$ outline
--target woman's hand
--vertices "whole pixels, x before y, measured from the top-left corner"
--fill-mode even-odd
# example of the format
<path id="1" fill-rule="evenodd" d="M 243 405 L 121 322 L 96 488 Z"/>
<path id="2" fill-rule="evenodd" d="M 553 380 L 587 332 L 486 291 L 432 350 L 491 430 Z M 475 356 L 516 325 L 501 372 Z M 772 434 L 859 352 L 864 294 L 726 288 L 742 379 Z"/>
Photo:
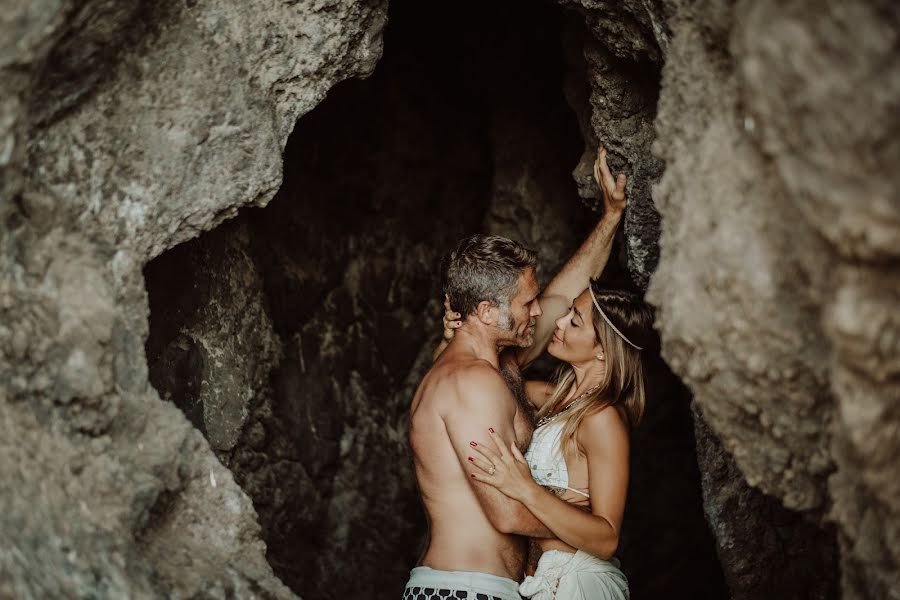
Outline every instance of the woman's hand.
<path id="1" fill-rule="evenodd" d="M 489 445 L 470 442 L 473 450 L 479 457 L 470 456 L 469 460 L 480 470 L 471 474 L 474 479 L 492 486 L 507 496 L 524 503 L 526 499 L 540 487 L 532 478 L 530 469 L 524 457 L 513 442 L 508 450 L 504 443 L 491 429 L 489 433 L 491 441 Z M 494 446 L 492 450 L 488 445 Z"/>
<path id="2" fill-rule="evenodd" d="M 625 189 L 627 178 L 625 174 L 620 174 L 614 179 L 608 166 L 607 161 L 607 152 L 604 146 L 601 145 L 598 149 L 598 155 L 594 165 L 594 177 L 600 188 L 603 196 L 605 214 L 623 212 L 626 206 Z"/>
<path id="3" fill-rule="evenodd" d="M 448 341 L 452 340 L 455 334 L 455 330 L 459 328 L 462 323 L 460 314 L 452 310 L 450 304 L 449 297 L 445 294 L 444 308 L 445 306 L 445 313 L 443 317 L 443 336 L 444 340 Z"/>

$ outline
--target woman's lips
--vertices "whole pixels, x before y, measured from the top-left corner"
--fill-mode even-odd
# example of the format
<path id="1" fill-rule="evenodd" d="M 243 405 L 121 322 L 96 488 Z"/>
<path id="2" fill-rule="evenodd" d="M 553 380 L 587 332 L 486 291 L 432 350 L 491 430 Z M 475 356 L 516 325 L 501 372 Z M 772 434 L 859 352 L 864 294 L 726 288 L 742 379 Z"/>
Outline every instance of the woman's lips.
<path id="1" fill-rule="evenodd" d="M 552 337 L 552 341 L 558 343 L 562 343 L 562 340 L 554 333 Z"/>

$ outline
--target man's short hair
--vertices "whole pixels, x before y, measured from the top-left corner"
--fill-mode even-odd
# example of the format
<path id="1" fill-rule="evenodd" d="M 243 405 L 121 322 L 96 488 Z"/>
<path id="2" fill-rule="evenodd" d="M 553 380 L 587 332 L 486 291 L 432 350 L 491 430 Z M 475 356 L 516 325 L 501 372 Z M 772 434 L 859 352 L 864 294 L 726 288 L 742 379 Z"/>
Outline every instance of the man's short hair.
<path id="1" fill-rule="evenodd" d="M 465 317 L 474 313 L 480 302 L 487 301 L 498 307 L 506 307 L 517 290 L 518 277 L 529 267 L 535 267 L 537 260 L 535 252 L 510 239 L 495 235 L 478 234 L 462 239 L 445 258 L 443 272 L 444 292 L 449 296 L 452 309 Z"/>

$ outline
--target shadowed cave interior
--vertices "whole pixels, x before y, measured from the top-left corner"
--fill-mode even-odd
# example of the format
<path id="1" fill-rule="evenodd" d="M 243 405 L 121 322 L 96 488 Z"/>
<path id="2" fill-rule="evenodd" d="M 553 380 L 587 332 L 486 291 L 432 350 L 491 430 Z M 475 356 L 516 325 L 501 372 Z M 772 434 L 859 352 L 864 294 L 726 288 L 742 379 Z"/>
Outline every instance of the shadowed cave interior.
<path id="1" fill-rule="evenodd" d="M 150 334 L 146 346 L 151 381 L 163 398 L 174 402 L 203 434 L 255 505 L 274 572 L 303 598 L 397 598 L 420 552 L 426 528 L 411 472 L 405 437 L 408 402 L 438 340 L 441 310 L 437 264 L 443 252 L 462 236 L 485 230 L 517 238 L 541 251 L 541 279 L 544 285 L 598 218 L 578 198 L 571 172 L 585 147 L 576 115 L 566 98 L 587 85 L 576 54 L 563 43 L 583 26 L 556 6 L 542 3 L 456 3 L 439 9 L 411 2 L 392 2 L 382 61 L 371 78 L 340 83 L 318 107 L 300 119 L 285 149 L 283 187 L 266 208 L 244 208 L 236 218 L 159 256 L 144 269 L 150 304 Z M 689 393 L 658 357 L 651 359 L 647 415 L 633 437 L 631 486 L 620 554 L 635 599 L 671 597 L 672 588 L 692 598 L 727 598 L 712 539 L 703 516 Z M 614 285 L 630 285 L 616 248 L 605 275 Z"/>

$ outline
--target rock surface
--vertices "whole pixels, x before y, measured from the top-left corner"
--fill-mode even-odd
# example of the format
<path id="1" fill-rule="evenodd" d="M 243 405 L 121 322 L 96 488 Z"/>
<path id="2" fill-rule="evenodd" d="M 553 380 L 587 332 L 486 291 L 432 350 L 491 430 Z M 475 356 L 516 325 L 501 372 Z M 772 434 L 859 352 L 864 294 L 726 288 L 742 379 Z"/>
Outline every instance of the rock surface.
<path id="1" fill-rule="evenodd" d="M 691 388 L 705 418 L 750 484 L 779 499 L 786 507 L 835 524 L 841 548 L 842 595 L 848 598 L 892 598 L 900 591 L 900 536 L 897 532 L 898 396 L 896 301 L 900 207 L 897 203 L 897 105 L 900 65 L 896 49 L 900 16 L 894 4 L 876 1 L 843 3 L 710 2 L 681 4 L 669 24 L 673 32 L 664 69 L 655 149 L 667 164 L 665 174 L 653 195 L 664 221 L 659 268 L 653 277 L 649 297 L 660 308 L 658 319 L 666 359 Z M 862 44 L 852 32 L 866 32 Z"/>
<path id="2" fill-rule="evenodd" d="M 718 543 L 718 551 L 732 596 L 747 599 L 824 599 L 836 597 L 839 577 L 834 531 L 799 513 L 786 509 L 778 499 L 748 485 L 733 459 L 706 423 L 701 414 L 695 414 L 695 424 L 698 462 L 702 467 L 705 512 Z"/>
<path id="3" fill-rule="evenodd" d="M 261 5 L 253 2 L 165 2 L 156 4 L 47 2 L 3 4 L 0 25 L 0 213 L 3 250 L 0 256 L 0 405 L 3 432 L 0 596 L 25 598 L 54 596 L 291 597 L 291 592 L 271 573 L 251 502 L 211 451 L 208 443 L 175 406 L 161 401 L 148 382 L 142 342 L 147 332 L 147 302 L 141 267 L 154 255 L 217 224 L 247 203 L 265 204 L 280 185 L 281 151 L 297 117 L 312 108 L 339 79 L 370 73 L 380 53 L 380 32 L 387 14 L 384 2 Z M 236 425 L 221 422 L 220 442 L 228 444 Z"/>
<path id="4" fill-rule="evenodd" d="M 567 93 L 570 103 L 579 115 L 585 149 L 573 175 L 579 185 L 579 193 L 587 206 L 599 211 L 600 205 L 597 187 L 593 177 L 593 166 L 598 145 L 603 144 L 609 151 L 609 163 L 613 172 L 626 172 L 629 176 L 627 190 L 629 206 L 624 219 L 621 251 L 617 260 L 629 275 L 630 287 L 645 289 L 658 261 L 659 216 L 651 196 L 651 186 L 662 174 L 663 165 L 650 151 L 655 136 L 654 123 L 659 86 L 661 59 L 660 52 L 653 42 L 644 40 L 639 33 L 631 37 L 611 37 L 608 32 L 596 29 L 596 23 L 611 23 L 594 10 L 588 10 L 585 19 L 588 24 L 594 23 L 593 36 L 583 23 L 571 18 L 567 32 L 570 67 L 575 74 L 567 85 Z M 633 61 L 616 54 L 625 52 L 620 45 L 628 39 L 643 49 Z M 634 22 L 629 28 L 645 32 Z M 581 89 L 587 79 L 587 90 Z"/>

